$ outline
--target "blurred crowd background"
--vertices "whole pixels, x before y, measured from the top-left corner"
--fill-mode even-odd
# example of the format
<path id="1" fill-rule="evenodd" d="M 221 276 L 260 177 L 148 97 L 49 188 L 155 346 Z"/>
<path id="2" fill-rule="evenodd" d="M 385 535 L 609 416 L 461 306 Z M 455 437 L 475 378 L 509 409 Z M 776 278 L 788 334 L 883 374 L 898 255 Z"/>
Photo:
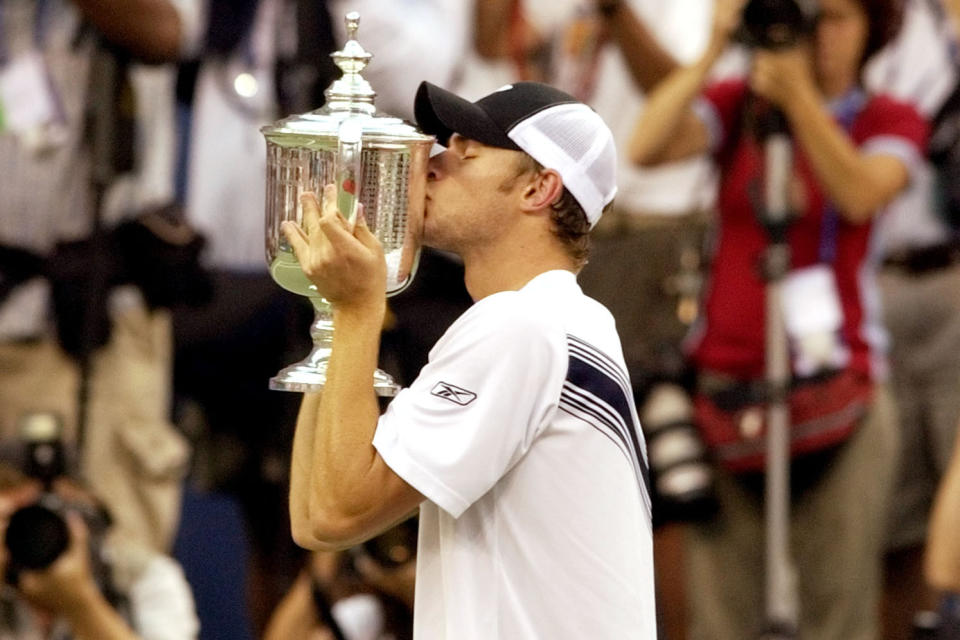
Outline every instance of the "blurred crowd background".
<path id="1" fill-rule="evenodd" d="M 817 264 L 827 243 L 843 316 L 823 370 L 796 365 L 797 379 L 812 380 L 813 404 L 856 413 L 830 438 L 794 450 L 792 539 L 801 591 L 801 638 L 948 638 L 952 615 L 960 616 L 960 485 L 960 461 L 950 468 L 960 410 L 960 8 L 954 0 L 826 0 L 811 3 L 816 19 L 799 44 L 773 54 L 723 19 L 745 3 L 727 0 L 0 0 L 0 480 L 0 518 L 6 531 L 24 507 L 40 503 L 70 516 L 65 554 L 33 565 L 4 551 L 7 582 L 0 596 L 0 638 L 56 637 L 61 619 L 79 636 L 85 624 L 120 624 L 144 639 L 409 638 L 417 523 L 409 522 L 360 547 L 336 554 L 306 553 L 291 541 L 286 503 L 289 457 L 299 395 L 268 390 L 269 376 L 308 353 L 312 306 L 270 280 L 264 255 L 265 144 L 259 127 L 321 106 L 324 89 L 340 74 L 328 57 L 345 43 L 344 14 L 360 12 L 359 43 L 375 56 L 365 71 L 380 111 L 412 121 L 414 91 L 424 79 L 474 99 L 512 81 L 531 80 L 553 83 L 594 107 L 616 135 L 620 157 L 618 197 L 598 228 L 580 286 L 609 307 L 617 320 L 648 444 L 656 490 L 655 539 L 660 638 L 738 638 L 758 632 L 764 616 L 763 563 L 744 552 L 762 549 L 762 469 L 738 466 L 726 445 L 758 442 L 747 386 L 763 377 L 762 251 L 768 242 L 750 186 L 735 182 L 746 161 L 738 145 L 758 103 L 786 111 L 794 142 L 809 153 L 790 186 L 790 207 L 805 214 L 787 232 L 798 263 Z M 425 249 L 414 285 L 391 299 L 380 364 L 402 384 L 412 381 L 447 325 L 470 304 L 456 257 Z M 71 608 L 71 595 L 93 580 L 105 601 Z M 90 547 L 90 558 L 56 580 L 56 567 Z M 822 165 L 815 150 L 825 145 L 848 164 Z M 816 97 L 808 112 L 789 104 L 808 87 Z M 764 14 L 795 3 L 754 1 L 748 5 Z M 857 612 L 853 622 L 833 620 L 836 610 Z M 724 411 L 735 416 L 731 433 L 722 432 Z M 746 89 L 761 100 L 739 105 Z"/>

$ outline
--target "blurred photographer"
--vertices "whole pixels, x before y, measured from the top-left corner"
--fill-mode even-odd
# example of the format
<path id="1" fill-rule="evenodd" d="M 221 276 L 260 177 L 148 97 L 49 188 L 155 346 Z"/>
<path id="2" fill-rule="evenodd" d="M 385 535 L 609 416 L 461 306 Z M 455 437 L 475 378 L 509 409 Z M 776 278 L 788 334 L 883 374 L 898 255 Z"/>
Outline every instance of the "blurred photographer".
<path id="1" fill-rule="evenodd" d="M 172 559 L 122 537 L 112 528 L 109 513 L 95 497 L 67 473 L 70 457 L 59 436 L 59 424 L 53 414 L 35 414 L 24 419 L 24 439 L 0 445 L 0 533 L 3 537 L 0 562 L 5 584 L 0 589 L 0 638 L 117 640 L 126 639 L 185 640 L 197 638 L 198 628 L 191 592 L 178 565 Z"/>
<path id="2" fill-rule="evenodd" d="M 363 544 L 341 552 L 311 552 L 306 565 L 272 615 L 263 640 L 286 640 L 290 638 L 308 638 L 312 640 L 404 640 L 412 638 L 412 619 L 416 564 L 417 518 L 412 518 Z"/>
<path id="3" fill-rule="evenodd" d="M 960 190 L 960 60 L 957 56 L 959 4 L 953 0 L 904 0 L 904 24 L 896 39 L 871 61 L 865 74 L 868 86 L 879 86 L 901 99 L 912 102 L 932 122 L 927 162 L 917 181 L 920 187 L 888 208 L 878 223 L 884 262 L 878 279 L 886 327 L 890 335 L 891 386 L 898 407 L 898 420 L 903 446 L 888 531 L 884 604 L 885 640 L 904 640 L 913 626 L 927 627 L 939 600 L 937 590 L 924 579 L 922 568 L 928 524 L 937 487 L 947 472 L 960 418 Z"/>
<path id="4" fill-rule="evenodd" d="M 926 149 L 927 125 L 913 107 L 883 95 L 870 95 L 862 86 L 863 64 L 895 34 L 900 18 L 900 3 L 859 0 L 821 0 L 814 5 L 791 1 L 717 0 L 712 39 L 700 61 L 671 73 L 651 94 L 631 140 L 630 154 L 638 164 L 660 164 L 710 151 L 718 171 L 717 230 L 702 320 L 688 345 L 697 373 L 694 407 L 696 424 L 712 456 L 720 511 L 712 521 L 691 526 L 686 547 L 690 638 L 718 640 L 755 637 L 762 631 L 765 577 L 763 492 L 766 437 L 763 411 L 773 392 L 765 384 L 766 286 L 762 257 L 774 242 L 789 248 L 789 269 L 785 276 L 782 315 L 787 328 L 792 366 L 791 385 L 782 391 L 790 409 L 791 485 L 790 540 L 798 574 L 799 637 L 852 640 L 875 639 L 885 523 L 899 449 L 894 407 L 884 380 L 884 340 L 876 300 L 872 218 L 912 185 Z M 732 35 L 741 29 L 741 12 L 748 42 L 753 46 L 750 72 L 747 78 L 708 84 L 707 74 Z M 784 218 L 772 219 L 763 187 L 776 184 L 774 170 L 783 171 Z M 772 133 L 789 135 L 784 164 L 771 165 L 769 140 Z"/>
<path id="5" fill-rule="evenodd" d="M 141 174 L 146 153 L 162 145 L 136 147 L 152 123 L 137 119 L 138 97 L 126 72 L 132 62 L 156 63 L 175 59 L 190 34 L 183 19 L 185 0 L 4 0 L 0 6 L 0 160 L 0 406 L 0 437 L 12 436 L 18 416 L 25 411 L 55 411 L 64 417 L 67 440 L 84 445 L 82 463 L 88 481 L 117 514 L 118 526 L 159 550 L 169 548 L 179 511 L 180 480 L 188 450 L 170 423 L 171 328 L 164 291 L 134 284 L 168 284 L 172 290 L 191 283 L 174 264 L 191 265 L 199 250 L 199 242 L 161 210 L 134 221 L 128 218 L 140 207 L 153 204 L 137 196 L 105 204 L 118 175 Z"/>

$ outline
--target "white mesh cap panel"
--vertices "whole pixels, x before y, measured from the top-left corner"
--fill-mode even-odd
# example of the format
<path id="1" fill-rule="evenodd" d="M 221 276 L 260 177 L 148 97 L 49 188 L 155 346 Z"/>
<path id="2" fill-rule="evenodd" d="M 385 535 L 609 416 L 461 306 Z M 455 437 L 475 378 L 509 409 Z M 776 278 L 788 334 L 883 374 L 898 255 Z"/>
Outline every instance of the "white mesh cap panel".
<path id="1" fill-rule="evenodd" d="M 599 219 L 603 209 L 616 195 L 616 152 L 612 134 L 599 115 L 587 106 L 577 102 L 550 107 L 522 121 L 508 132 L 508 136 L 520 147 L 544 167 L 556 170 L 563 180 L 564 185 L 578 201 L 585 212 L 592 228 Z"/>

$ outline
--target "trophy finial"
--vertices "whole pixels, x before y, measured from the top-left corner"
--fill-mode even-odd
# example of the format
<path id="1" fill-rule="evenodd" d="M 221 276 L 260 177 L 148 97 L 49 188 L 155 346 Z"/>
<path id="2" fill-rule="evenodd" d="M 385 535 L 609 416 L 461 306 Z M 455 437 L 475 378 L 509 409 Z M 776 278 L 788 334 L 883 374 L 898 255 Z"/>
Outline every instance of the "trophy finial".
<path id="1" fill-rule="evenodd" d="M 346 31 L 348 40 L 355 40 L 357 31 L 359 27 L 360 16 L 358 12 L 352 11 L 345 14 Z"/>
<path id="2" fill-rule="evenodd" d="M 370 113 L 374 112 L 373 101 L 376 94 L 360 73 L 369 63 L 373 56 L 363 48 L 356 38 L 360 19 L 360 14 L 354 10 L 344 15 L 347 33 L 347 41 L 341 50 L 330 54 L 342 72 L 342 77 L 334 82 L 325 92 L 330 109 L 334 111 L 356 111 Z"/>

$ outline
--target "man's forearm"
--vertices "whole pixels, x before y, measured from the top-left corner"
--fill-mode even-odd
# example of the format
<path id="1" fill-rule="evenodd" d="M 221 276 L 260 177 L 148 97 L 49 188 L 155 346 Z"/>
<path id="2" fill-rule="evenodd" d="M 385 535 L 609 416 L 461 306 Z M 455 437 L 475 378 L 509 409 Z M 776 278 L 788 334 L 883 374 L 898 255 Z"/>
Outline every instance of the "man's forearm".
<path id="1" fill-rule="evenodd" d="M 950 20 L 951 26 L 955 35 L 960 35 L 960 0 L 944 0 L 943 4 L 947 12 L 948 19 Z"/>
<path id="2" fill-rule="evenodd" d="M 345 534 L 343 528 L 355 522 L 377 500 L 376 483 L 371 484 L 368 477 L 377 457 L 372 441 L 379 414 L 379 406 L 371 383 L 377 362 L 382 315 L 335 312 L 334 345 L 327 369 L 327 379 L 322 394 L 305 395 L 297 423 L 291 472 L 291 519 L 295 540 L 304 547 L 321 549 L 337 547 L 330 543 Z"/>
<path id="3" fill-rule="evenodd" d="M 292 537 L 300 545 L 309 549 L 314 542 L 313 529 L 310 518 L 310 494 L 312 482 L 313 451 L 316 427 L 315 423 L 321 397 L 319 393 L 309 393 L 304 395 L 296 423 L 291 460 L 289 506 Z"/>
<path id="4" fill-rule="evenodd" d="M 639 120 L 628 143 L 628 155 L 632 162 L 641 165 L 654 165 L 681 159 L 706 151 L 709 140 L 705 127 L 694 114 L 691 108 L 692 103 L 702 90 L 710 70 L 723 48 L 719 42 L 713 42 L 699 61 L 687 67 L 678 67 L 648 95 Z"/>
<path id="5" fill-rule="evenodd" d="M 508 35 L 512 19 L 511 14 L 514 9 L 514 0 L 475 0 L 474 39 L 475 50 L 484 58 L 498 58 L 508 56 Z"/>
<path id="6" fill-rule="evenodd" d="M 112 42 L 127 49 L 134 55 L 147 62 L 163 62 L 176 60 L 180 54 L 181 38 L 181 25 L 178 10 L 167 0 L 72 0 L 84 16 Z"/>
<path id="7" fill-rule="evenodd" d="M 649 92 L 672 72 L 678 65 L 677 61 L 662 47 L 640 18 L 636 14 L 625 0 L 608 1 L 598 3 L 598 9 L 604 18 L 626 61 L 633 79 L 644 92 Z"/>
<path id="8" fill-rule="evenodd" d="M 275 609 L 264 632 L 263 640 L 289 640 L 295 638 L 306 638 L 318 624 L 318 618 L 312 596 L 309 576 L 304 571 L 296 580 L 293 585 Z"/>
<path id="9" fill-rule="evenodd" d="M 823 107 L 820 96 L 811 91 L 801 93 L 784 108 L 792 129 L 809 160 L 815 176 L 822 185 L 827 196 L 837 205 L 838 213 L 848 221 L 855 224 L 866 222 L 894 197 L 907 184 L 909 177 L 907 171 L 898 160 L 882 155 L 864 155 Z"/>
<path id="10" fill-rule="evenodd" d="M 925 563 L 925 576 L 930 585 L 939 590 L 960 592 L 960 537 L 956 534 L 960 527 L 960 437 L 955 442 L 951 463 L 939 486 L 931 512 L 928 530 Z"/>
<path id="11" fill-rule="evenodd" d="M 74 636 L 79 640 L 136 640 L 140 637 L 130 628 L 117 611 L 112 608 L 91 582 L 89 591 L 82 601 L 82 606 L 78 606 L 65 613 Z"/>
<path id="12" fill-rule="evenodd" d="M 323 489 L 312 493 L 311 511 L 322 509 L 344 510 L 348 515 L 364 509 L 370 496 L 363 483 L 373 464 L 376 454 L 372 441 L 379 415 L 379 408 L 372 383 L 377 364 L 380 332 L 384 315 L 345 312 L 335 309 L 335 345 L 328 366 L 328 378 L 318 410 L 318 428 L 314 445 L 314 485 Z"/>

